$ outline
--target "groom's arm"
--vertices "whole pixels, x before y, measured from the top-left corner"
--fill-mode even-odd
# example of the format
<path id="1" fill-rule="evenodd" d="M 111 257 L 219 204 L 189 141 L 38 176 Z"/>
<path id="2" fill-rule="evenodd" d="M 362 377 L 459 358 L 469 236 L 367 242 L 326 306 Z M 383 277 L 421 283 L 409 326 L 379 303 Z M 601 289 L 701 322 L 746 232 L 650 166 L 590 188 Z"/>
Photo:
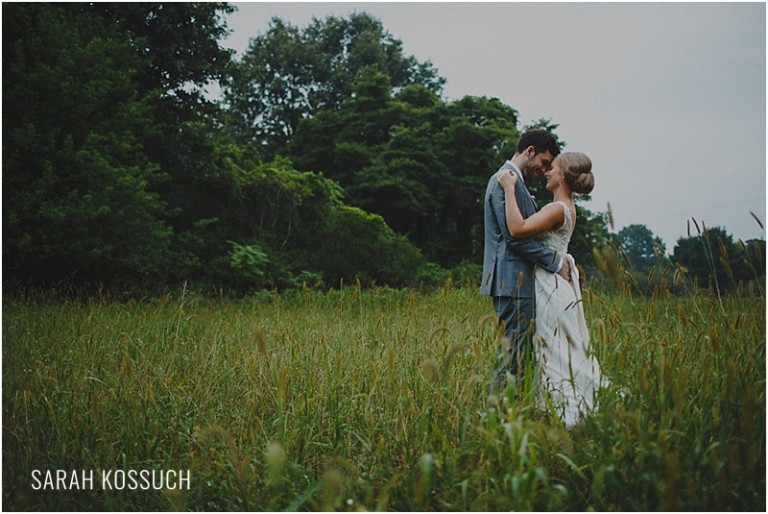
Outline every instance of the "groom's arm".
<path id="1" fill-rule="evenodd" d="M 510 236 L 505 236 L 506 241 L 508 246 L 512 248 L 515 253 L 537 265 L 537 266 L 553 273 L 557 273 L 563 270 L 568 262 L 552 248 L 541 242 L 531 238 L 513 238 Z"/>

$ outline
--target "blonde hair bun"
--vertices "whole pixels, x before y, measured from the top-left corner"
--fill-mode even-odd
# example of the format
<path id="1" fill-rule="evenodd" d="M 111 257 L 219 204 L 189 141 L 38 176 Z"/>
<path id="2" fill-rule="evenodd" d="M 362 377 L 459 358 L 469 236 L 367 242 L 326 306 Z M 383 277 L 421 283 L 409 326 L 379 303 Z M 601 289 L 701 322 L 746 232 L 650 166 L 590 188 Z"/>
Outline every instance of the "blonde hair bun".
<path id="1" fill-rule="evenodd" d="M 591 171 L 592 163 L 589 157 L 583 153 L 573 152 L 565 152 L 558 155 L 557 159 L 564 176 L 565 183 L 567 184 L 572 192 L 579 194 L 588 194 L 594 189 L 594 177 Z"/>

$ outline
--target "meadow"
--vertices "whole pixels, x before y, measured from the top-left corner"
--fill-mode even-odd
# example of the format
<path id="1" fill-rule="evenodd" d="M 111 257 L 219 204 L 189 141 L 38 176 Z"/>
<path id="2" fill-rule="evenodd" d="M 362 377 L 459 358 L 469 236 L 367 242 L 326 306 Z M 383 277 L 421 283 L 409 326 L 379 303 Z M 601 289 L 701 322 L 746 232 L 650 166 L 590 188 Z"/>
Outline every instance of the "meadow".
<path id="1" fill-rule="evenodd" d="M 534 408 L 526 389 L 510 386 L 502 396 L 489 396 L 488 388 L 498 336 L 490 301 L 471 288 L 447 285 L 436 291 L 366 289 L 353 284 L 326 291 L 265 292 L 238 299 L 205 295 L 185 290 L 152 298 L 121 300 L 102 295 L 76 301 L 53 293 L 18 295 L 3 301 L 3 509 L 8 510 L 291 510 L 498 511 L 502 510 L 699 511 L 762 511 L 766 508 L 765 291 L 761 284 L 739 294 L 718 296 L 699 288 L 679 297 L 662 291 L 648 297 L 635 296 L 627 290 L 584 290 L 585 309 L 601 364 L 616 386 L 601 393 L 601 409 L 569 432 L 553 417 Z M 33 470 L 130 470 L 189 470 L 192 484 L 188 489 L 51 490 L 34 488 Z"/>

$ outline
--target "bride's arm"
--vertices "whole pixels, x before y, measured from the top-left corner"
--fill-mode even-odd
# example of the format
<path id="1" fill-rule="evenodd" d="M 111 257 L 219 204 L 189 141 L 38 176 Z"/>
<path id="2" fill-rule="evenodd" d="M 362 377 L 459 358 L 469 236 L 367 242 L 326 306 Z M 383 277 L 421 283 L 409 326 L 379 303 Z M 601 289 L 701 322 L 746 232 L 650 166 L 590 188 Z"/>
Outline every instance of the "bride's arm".
<path id="1" fill-rule="evenodd" d="M 505 194 L 505 215 L 508 231 L 512 237 L 520 237 L 536 235 L 563 224 L 564 218 L 564 214 L 562 209 L 544 209 L 527 218 L 523 218 L 516 200 L 515 193 L 515 187 L 517 180 L 517 175 L 512 171 L 506 171 L 499 174 L 497 178 Z"/>

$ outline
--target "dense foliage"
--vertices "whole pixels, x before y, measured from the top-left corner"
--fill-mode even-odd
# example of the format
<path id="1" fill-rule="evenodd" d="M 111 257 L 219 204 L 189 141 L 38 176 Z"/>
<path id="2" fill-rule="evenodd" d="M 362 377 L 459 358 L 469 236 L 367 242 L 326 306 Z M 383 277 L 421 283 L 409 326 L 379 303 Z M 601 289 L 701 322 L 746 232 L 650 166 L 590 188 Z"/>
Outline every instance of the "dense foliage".
<path id="1" fill-rule="evenodd" d="M 432 65 L 402 53 L 402 44 L 366 13 L 315 20 L 302 30 L 276 18 L 266 33 L 256 36 L 239 62 L 219 42 L 229 32 L 224 17 L 235 9 L 225 3 L 12 3 L 3 5 L 3 268 L 5 285 L 49 285 L 60 282 L 146 289 L 183 283 L 237 290 L 337 284 L 342 280 L 401 286 L 443 282 L 447 277 L 476 282 L 482 249 L 482 210 L 479 205 L 488 177 L 512 152 L 521 131 L 516 110 L 494 98 L 468 97 L 449 102 L 440 96 L 444 80 Z M 578 207 L 580 221 L 570 249 L 584 268 L 598 269 L 593 252 L 611 240 L 604 215 Z M 223 101 L 212 101 L 204 92 L 215 81 L 223 87 Z M 536 183 L 531 187 L 540 204 L 547 202 L 549 193 Z M 558 125 L 541 119 L 537 124 L 554 132 Z"/>
<path id="2" fill-rule="evenodd" d="M 157 193 L 157 187 L 169 177 L 148 155 L 142 144 L 158 135 L 152 112 L 160 91 L 139 92 L 137 74 L 147 63 L 128 42 L 123 42 L 115 25 L 89 11 L 42 4 L 14 4 L 3 6 L 3 230 L 3 262 L 6 275 L 48 280 L 77 275 L 97 280 L 157 273 L 170 263 L 171 231 L 163 219 L 168 205 Z"/>
<path id="3" fill-rule="evenodd" d="M 381 22 L 364 13 L 356 13 L 346 19 L 334 17 L 315 19 L 303 30 L 277 18 L 273 19 L 267 32 L 254 37 L 241 61 L 234 65 L 225 93 L 233 114 L 231 128 L 238 136 L 239 140 L 256 141 L 268 156 L 281 151 L 290 141 L 300 121 L 323 111 L 336 109 L 353 94 L 352 85 L 364 70 L 375 67 L 385 73 L 394 88 L 401 88 L 411 84 L 421 84 L 437 94 L 445 81 L 429 63 L 419 63 L 415 58 L 402 54 L 402 43 L 386 32 Z"/>
<path id="4" fill-rule="evenodd" d="M 301 124 L 288 151 L 296 167 L 321 171 L 345 187 L 348 201 L 368 211 L 380 214 L 395 231 L 404 234 L 425 252 L 428 259 L 449 266 L 466 259 L 481 260 L 481 244 L 466 244 L 482 237 L 482 211 L 479 207 L 488 177 L 510 151 L 510 143 L 517 140 L 516 112 L 495 99 L 468 97 L 456 103 L 446 103 L 422 86 L 408 86 L 393 98 L 387 76 L 376 70 L 362 75 L 353 88 L 354 95 L 337 110 L 323 112 Z"/>
<path id="5" fill-rule="evenodd" d="M 704 228 L 701 234 L 695 237 L 679 238 L 672 257 L 673 261 L 685 267 L 686 271 L 701 285 L 717 291 L 736 288 L 739 284 L 765 275 L 765 255 L 766 245 L 764 240 L 755 240 L 734 242 L 732 236 L 720 227 Z"/>

